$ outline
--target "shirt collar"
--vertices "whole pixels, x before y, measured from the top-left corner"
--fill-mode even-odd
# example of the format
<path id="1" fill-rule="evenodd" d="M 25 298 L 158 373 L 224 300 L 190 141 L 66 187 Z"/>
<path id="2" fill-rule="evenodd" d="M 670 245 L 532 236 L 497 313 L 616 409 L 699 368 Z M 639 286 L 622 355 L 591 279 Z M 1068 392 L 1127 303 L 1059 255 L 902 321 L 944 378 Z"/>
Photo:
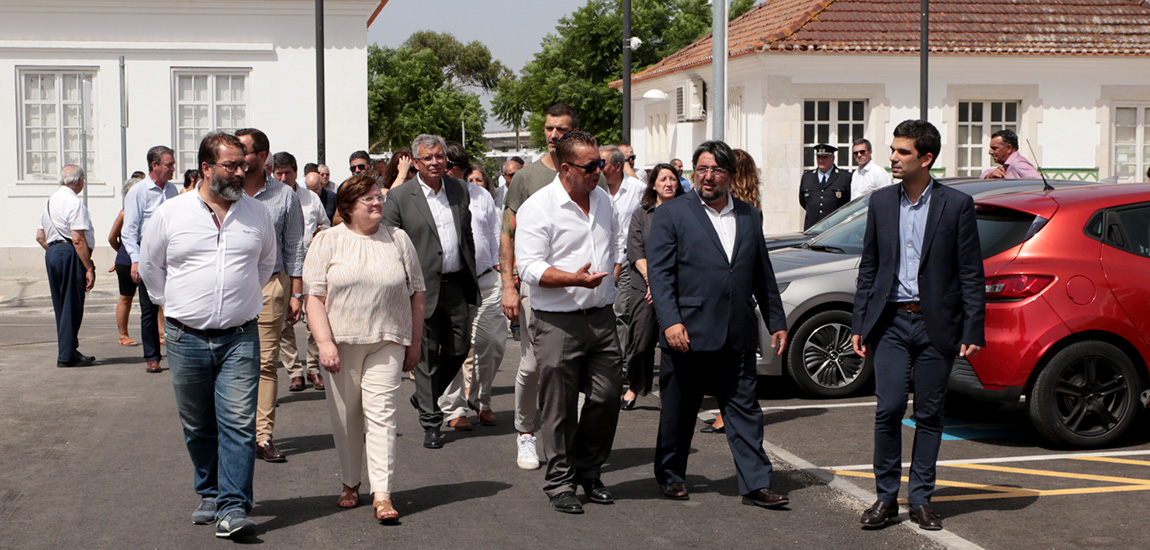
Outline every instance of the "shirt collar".
<path id="1" fill-rule="evenodd" d="M 932 178 L 916 203 L 910 203 L 909 198 L 906 193 L 904 188 L 900 183 L 899 188 L 900 204 L 905 203 L 908 205 L 913 207 L 928 204 L 930 196 L 932 192 L 935 180 Z"/>
<path id="2" fill-rule="evenodd" d="M 1004 167 L 1012 165 L 1017 162 L 1022 158 L 1020 152 L 1016 150 L 1009 156 L 1003 164 Z"/>
<path id="3" fill-rule="evenodd" d="M 424 194 L 427 198 L 435 197 L 445 192 L 445 185 L 443 185 L 443 178 L 441 178 L 440 185 L 440 189 L 438 194 L 424 182 L 422 180 L 421 176 L 417 173 L 416 178 L 419 183 Z"/>
<path id="4" fill-rule="evenodd" d="M 734 198 L 728 191 L 727 196 L 727 203 L 721 210 L 716 213 L 715 210 L 700 199 L 700 201 L 708 213 L 712 215 L 722 216 L 733 212 L 734 206 Z"/>
<path id="5" fill-rule="evenodd" d="M 833 165 L 830 169 L 825 172 L 821 171 L 816 168 L 816 171 L 821 175 L 829 176 L 834 170 L 834 169 Z"/>

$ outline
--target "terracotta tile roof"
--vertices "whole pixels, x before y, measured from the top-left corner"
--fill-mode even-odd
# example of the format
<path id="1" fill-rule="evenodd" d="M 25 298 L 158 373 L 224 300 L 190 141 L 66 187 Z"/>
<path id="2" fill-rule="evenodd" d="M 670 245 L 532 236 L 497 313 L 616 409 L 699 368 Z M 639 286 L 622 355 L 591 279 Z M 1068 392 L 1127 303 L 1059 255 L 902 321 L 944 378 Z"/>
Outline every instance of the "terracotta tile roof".
<path id="1" fill-rule="evenodd" d="M 931 53 L 997 54 L 1150 55 L 1150 0 L 932 0 L 930 7 L 930 49 Z M 918 53 L 919 49 L 920 0 L 766 0 L 728 24 L 729 56 L 736 57 L 762 51 L 866 52 Z M 710 34 L 633 76 L 633 82 L 712 63 L 712 43 Z"/>

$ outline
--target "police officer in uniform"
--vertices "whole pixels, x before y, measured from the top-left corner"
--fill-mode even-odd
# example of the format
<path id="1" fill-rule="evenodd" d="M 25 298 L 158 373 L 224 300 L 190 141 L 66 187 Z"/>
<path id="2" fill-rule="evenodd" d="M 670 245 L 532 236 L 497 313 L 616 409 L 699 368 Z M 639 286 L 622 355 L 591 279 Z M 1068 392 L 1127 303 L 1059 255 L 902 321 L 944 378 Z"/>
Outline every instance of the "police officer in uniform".
<path id="1" fill-rule="evenodd" d="M 807 229 L 849 201 L 852 176 L 849 171 L 838 169 L 834 164 L 835 147 L 827 144 L 818 144 L 814 148 L 818 169 L 805 172 L 802 177 L 799 196 L 800 204 L 806 211 L 803 228 Z"/>

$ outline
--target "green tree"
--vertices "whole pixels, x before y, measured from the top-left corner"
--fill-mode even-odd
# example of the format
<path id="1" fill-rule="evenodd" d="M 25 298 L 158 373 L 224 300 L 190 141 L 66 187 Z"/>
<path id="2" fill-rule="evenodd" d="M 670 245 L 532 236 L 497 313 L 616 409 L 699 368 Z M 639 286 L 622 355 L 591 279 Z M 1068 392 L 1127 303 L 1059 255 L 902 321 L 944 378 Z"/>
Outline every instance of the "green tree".
<path id="1" fill-rule="evenodd" d="M 617 143 L 622 140 L 621 129 L 622 95 L 607 85 L 622 76 L 622 21 L 620 0 L 588 0 L 587 4 L 560 20 L 555 33 L 544 37 L 540 50 L 526 66 L 518 78 L 505 78 L 498 84 L 492 105 L 496 118 L 513 128 L 516 122 L 527 122 L 535 146 L 542 146 L 543 113 L 554 103 L 568 103 L 579 113 L 581 128 L 590 132 L 603 142 Z M 641 39 L 643 44 L 632 52 L 632 70 L 636 72 L 659 61 L 707 34 L 711 29 L 711 7 L 707 0 L 632 0 L 632 35 Z M 754 6 L 756 0 L 733 0 L 729 14 L 732 19 Z"/>
<path id="2" fill-rule="evenodd" d="M 423 133 L 440 135 L 449 140 L 462 141 L 463 124 L 466 128 L 465 147 L 472 156 L 479 157 L 486 149 L 482 135 L 487 116 L 476 93 L 466 90 L 465 85 L 490 90 L 512 73 L 498 61 L 493 60 L 487 47 L 477 41 L 464 45 L 450 34 L 427 31 L 415 32 L 399 49 L 370 45 L 368 52 L 368 98 L 370 151 L 377 152 L 408 147 L 416 135 Z"/>

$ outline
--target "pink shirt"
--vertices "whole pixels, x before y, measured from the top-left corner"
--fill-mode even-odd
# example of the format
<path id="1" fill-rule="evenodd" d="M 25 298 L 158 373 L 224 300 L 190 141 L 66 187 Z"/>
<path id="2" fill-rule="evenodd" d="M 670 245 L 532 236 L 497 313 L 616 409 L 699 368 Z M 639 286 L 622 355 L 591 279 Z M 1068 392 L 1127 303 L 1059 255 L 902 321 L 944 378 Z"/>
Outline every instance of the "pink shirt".
<path id="1" fill-rule="evenodd" d="M 1003 165 L 1005 169 L 1004 179 L 1040 178 L 1040 174 L 1034 166 L 1017 151 L 1014 151 Z M 989 175 L 997 168 L 989 168 L 981 174 L 980 179 L 988 179 Z"/>

